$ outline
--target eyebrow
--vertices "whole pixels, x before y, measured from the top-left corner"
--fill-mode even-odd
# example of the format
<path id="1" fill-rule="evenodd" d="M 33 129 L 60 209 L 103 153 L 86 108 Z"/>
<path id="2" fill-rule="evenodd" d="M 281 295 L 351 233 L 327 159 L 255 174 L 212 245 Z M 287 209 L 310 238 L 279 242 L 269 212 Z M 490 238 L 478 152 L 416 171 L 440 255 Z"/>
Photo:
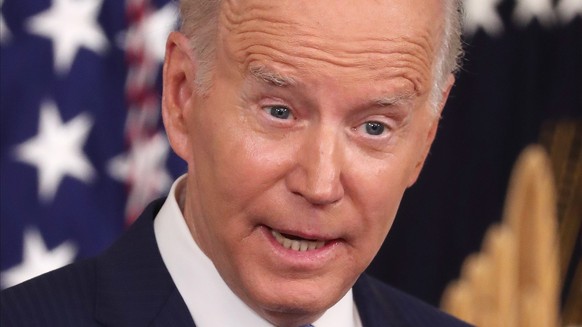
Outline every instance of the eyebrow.
<path id="1" fill-rule="evenodd" d="M 296 81 L 292 77 L 284 75 L 278 72 L 273 71 L 266 67 L 261 65 L 257 65 L 249 68 L 250 75 L 256 78 L 256 79 L 278 87 L 284 87 L 296 85 Z"/>
<path id="2" fill-rule="evenodd" d="M 294 78 L 272 70 L 266 66 L 262 65 L 256 65 L 249 67 L 250 76 L 251 76 L 258 80 L 274 86 L 281 87 L 295 86 L 297 84 Z M 392 96 L 385 96 L 374 99 L 371 102 L 372 106 L 385 107 L 400 105 L 409 101 L 413 100 L 415 96 L 414 91 Z"/>
<path id="3" fill-rule="evenodd" d="M 373 104 L 380 107 L 387 107 L 397 105 L 413 100 L 415 96 L 413 92 L 409 93 L 406 93 L 393 96 L 386 96 L 378 98 L 372 101 Z"/>

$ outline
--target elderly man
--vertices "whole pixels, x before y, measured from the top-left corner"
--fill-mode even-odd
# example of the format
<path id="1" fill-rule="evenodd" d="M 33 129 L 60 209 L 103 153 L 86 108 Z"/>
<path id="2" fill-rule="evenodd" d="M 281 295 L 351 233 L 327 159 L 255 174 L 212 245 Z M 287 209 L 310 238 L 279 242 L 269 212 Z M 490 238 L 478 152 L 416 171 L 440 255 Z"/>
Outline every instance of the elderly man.
<path id="1" fill-rule="evenodd" d="M 188 163 L 188 173 L 175 182 L 167 199 L 154 202 L 133 226 L 112 248 L 100 257 L 66 267 L 5 291 L 2 295 L 2 326 L 21 325 L 194 326 L 390 326 L 456 326 L 464 324 L 363 274 L 388 233 L 404 191 L 416 181 L 436 133 L 439 117 L 454 80 L 453 75 L 460 50 L 458 2 L 453 0 L 287 0 L 209 1 L 181 0 L 182 28 L 168 37 L 164 70 L 163 118 L 172 149 Z"/>

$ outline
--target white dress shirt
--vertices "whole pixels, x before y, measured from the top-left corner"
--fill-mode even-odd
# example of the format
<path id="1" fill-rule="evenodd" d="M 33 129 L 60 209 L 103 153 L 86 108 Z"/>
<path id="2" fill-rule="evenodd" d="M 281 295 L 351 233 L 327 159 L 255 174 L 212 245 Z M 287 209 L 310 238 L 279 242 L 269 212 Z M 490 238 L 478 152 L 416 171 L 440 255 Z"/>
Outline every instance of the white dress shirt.
<path id="1" fill-rule="evenodd" d="M 178 204 L 176 190 L 179 183 L 186 180 L 184 175 L 175 181 L 165 202 L 154 220 L 154 230 L 157 243 L 163 260 L 176 286 L 187 306 L 197 327 L 251 326 L 256 327 L 273 327 L 273 325 L 261 317 L 234 294 L 220 276 L 212 262 L 201 250 L 190 233 Z M 361 322 L 350 289 L 342 299 L 324 313 L 317 321 L 313 322 L 313 327 L 361 327 Z"/>

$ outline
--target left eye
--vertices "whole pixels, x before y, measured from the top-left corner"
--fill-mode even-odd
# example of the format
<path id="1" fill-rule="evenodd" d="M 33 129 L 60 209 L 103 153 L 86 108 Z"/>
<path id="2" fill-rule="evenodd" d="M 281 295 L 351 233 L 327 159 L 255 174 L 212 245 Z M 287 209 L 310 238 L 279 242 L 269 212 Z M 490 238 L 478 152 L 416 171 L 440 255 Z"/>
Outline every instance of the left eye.
<path id="1" fill-rule="evenodd" d="M 375 121 L 367 121 L 369 122 L 365 122 L 363 127 L 364 127 L 366 133 L 372 135 L 377 136 L 383 134 L 386 128 L 385 124 Z"/>
<path id="2" fill-rule="evenodd" d="M 278 119 L 286 120 L 287 119 L 291 116 L 291 112 L 289 108 L 282 106 L 271 106 L 264 109 L 272 116 Z"/>

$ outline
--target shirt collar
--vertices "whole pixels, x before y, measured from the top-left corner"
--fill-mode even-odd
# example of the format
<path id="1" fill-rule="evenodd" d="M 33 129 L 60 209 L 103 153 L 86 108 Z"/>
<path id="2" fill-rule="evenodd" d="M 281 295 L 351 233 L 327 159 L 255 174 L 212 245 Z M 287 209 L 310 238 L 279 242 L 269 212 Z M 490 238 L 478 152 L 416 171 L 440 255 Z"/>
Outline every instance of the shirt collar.
<path id="1" fill-rule="evenodd" d="M 163 260 L 179 292 L 182 296 L 197 326 L 201 327 L 214 326 L 240 326 L 273 327 L 270 323 L 262 318 L 234 294 L 220 276 L 212 262 L 202 251 L 192 237 L 187 226 L 178 204 L 176 191 L 182 181 L 185 183 L 185 174 L 175 181 L 165 202 L 154 220 L 154 230 L 157 243 Z M 342 299 L 323 314 L 313 325 L 317 327 L 360 327 L 361 323 L 350 289 Z"/>

